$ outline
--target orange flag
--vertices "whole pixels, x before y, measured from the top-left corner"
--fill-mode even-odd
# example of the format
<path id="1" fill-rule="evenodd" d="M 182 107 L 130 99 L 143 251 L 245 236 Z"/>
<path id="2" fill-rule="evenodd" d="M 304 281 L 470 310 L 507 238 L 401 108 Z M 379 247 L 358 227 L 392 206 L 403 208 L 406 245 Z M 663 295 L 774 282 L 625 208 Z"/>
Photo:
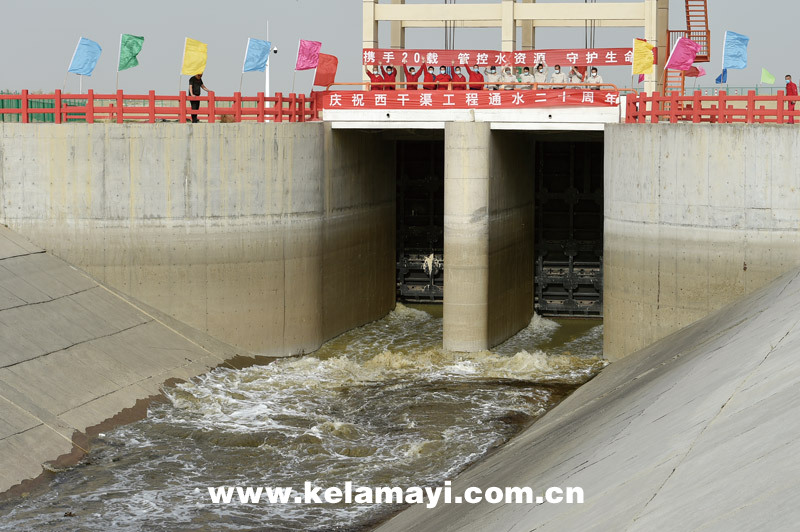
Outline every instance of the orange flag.
<path id="1" fill-rule="evenodd" d="M 327 86 L 334 83 L 338 64 L 338 60 L 336 56 L 320 53 L 314 83 L 315 86 Z"/>

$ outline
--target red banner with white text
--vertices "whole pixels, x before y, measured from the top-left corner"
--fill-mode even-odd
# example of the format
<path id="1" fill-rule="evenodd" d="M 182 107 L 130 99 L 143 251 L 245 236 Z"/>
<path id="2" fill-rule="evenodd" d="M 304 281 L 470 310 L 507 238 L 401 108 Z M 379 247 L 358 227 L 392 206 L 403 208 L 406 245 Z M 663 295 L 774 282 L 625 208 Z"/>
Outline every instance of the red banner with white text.
<path id="1" fill-rule="evenodd" d="M 361 109 L 393 109 L 429 110 L 436 109 L 481 109 L 555 107 L 560 106 L 615 106 L 619 104 L 619 93 L 616 91 L 568 89 L 570 90 L 530 90 L 434 91 L 328 91 L 320 94 L 322 109 L 340 109 L 356 110 Z"/>
<path id="2" fill-rule="evenodd" d="M 556 65 L 565 66 L 608 66 L 631 65 L 633 56 L 632 48 L 597 48 L 593 49 L 562 49 L 503 52 L 488 50 L 446 50 L 400 49 L 363 49 L 362 64 L 367 65 L 387 64 L 398 65 L 405 63 L 412 65 L 426 64 L 436 66 L 466 65 L 493 66 L 532 66 L 545 62 L 551 67 Z"/>

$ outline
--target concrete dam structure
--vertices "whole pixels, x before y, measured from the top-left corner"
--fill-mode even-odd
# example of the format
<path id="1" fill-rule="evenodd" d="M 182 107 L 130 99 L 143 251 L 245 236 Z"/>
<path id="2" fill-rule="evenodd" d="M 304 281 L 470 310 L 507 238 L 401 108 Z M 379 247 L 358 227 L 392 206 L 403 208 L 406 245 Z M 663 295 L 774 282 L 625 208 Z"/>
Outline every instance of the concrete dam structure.
<path id="1" fill-rule="evenodd" d="M 73 437 L 152 394 L 170 377 L 188 378 L 238 353 L 286 355 L 313 351 L 327 339 L 386 314 L 399 296 L 404 257 L 421 254 L 412 237 L 434 245 L 431 254 L 441 256 L 441 271 L 425 285 L 442 289 L 445 347 L 455 351 L 484 350 L 504 340 L 528 323 L 536 307 L 604 312 L 605 356 L 614 362 L 765 286 L 800 263 L 796 241 L 800 217 L 793 129 L 766 125 L 606 125 L 603 131 L 502 131 L 485 122 L 448 122 L 442 130 L 337 128 L 329 124 L 213 124 L 196 126 L 108 124 L 2 125 L 0 193 L 2 223 L 32 242 L 8 253 L 7 260 L 42 249 L 90 274 L 73 289 L 47 295 L 56 299 L 101 284 L 142 302 L 128 310 L 135 315 L 152 306 L 175 323 L 182 322 L 221 343 L 205 351 L 190 341 L 178 349 L 209 359 L 187 371 L 180 360 L 145 376 L 153 386 L 132 388 L 116 401 L 65 422 L 71 411 L 52 407 L 65 400 L 54 385 L 49 407 L 22 401 L 26 394 L 5 390 L 2 399 L 22 411 L 0 439 L 18 457 L 20 435 L 43 431 L 58 439 L 4 478 L 6 488 L 37 474 L 37 464 L 65 453 Z M 18 391 L 18 373 L 27 364 L 83 356 L 66 341 L 3 362 L 4 382 Z M 127 383 L 110 379 L 115 385 L 91 386 L 71 407 L 90 404 Z M 426 167 L 427 195 L 416 197 L 401 173 Z M 662 359 L 637 355 L 643 373 Z M 693 330 L 714 335 L 713 318 Z M 40 317 L 43 323 L 58 323 L 59 310 Z M 146 365 L 146 355 L 121 354 Z M 568 405 L 578 405 L 585 395 L 575 394 Z M 165 332 L 165 342 L 183 342 Z M 605 415 L 591 408 L 601 424 Z M 647 353 L 664 353 L 662 344 Z M 8 231 L 9 240 L 25 240 Z"/>
<path id="2" fill-rule="evenodd" d="M 409 285 L 403 278 L 410 258 L 431 254 L 441 261 L 437 279 L 424 279 L 421 286 L 443 295 L 445 347 L 466 351 L 485 349 L 504 341 L 529 322 L 535 307 L 545 314 L 605 315 L 605 355 L 613 361 L 629 354 L 761 286 L 800 262 L 796 228 L 800 217 L 793 131 L 775 126 L 607 125 L 604 132 L 544 132 L 493 130 L 488 122 L 451 122 L 442 131 L 335 129 L 326 124 L 217 124 L 182 130 L 166 124 L 153 126 L 122 125 L 2 126 L 2 223 L 110 286 L 212 336 L 255 354 L 284 355 L 309 352 L 337 334 L 385 315 Z M 410 173 L 425 176 L 435 192 L 414 200 L 413 190 L 396 186 Z"/>

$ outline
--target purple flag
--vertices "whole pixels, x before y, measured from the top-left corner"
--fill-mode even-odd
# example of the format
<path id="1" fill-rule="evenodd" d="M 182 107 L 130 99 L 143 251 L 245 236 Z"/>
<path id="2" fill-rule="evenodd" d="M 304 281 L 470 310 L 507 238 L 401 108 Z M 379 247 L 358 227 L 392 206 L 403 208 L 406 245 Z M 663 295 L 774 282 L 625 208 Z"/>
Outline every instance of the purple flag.
<path id="1" fill-rule="evenodd" d="M 316 68 L 318 64 L 321 46 L 321 43 L 316 41 L 307 41 L 301 39 L 299 44 L 298 53 L 295 70 L 306 70 Z"/>
<path id="2" fill-rule="evenodd" d="M 667 69 L 680 70 L 685 71 L 690 69 L 700 48 L 699 44 L 687 38 L 680 38 L 675 44 L 665 67 Z"/>

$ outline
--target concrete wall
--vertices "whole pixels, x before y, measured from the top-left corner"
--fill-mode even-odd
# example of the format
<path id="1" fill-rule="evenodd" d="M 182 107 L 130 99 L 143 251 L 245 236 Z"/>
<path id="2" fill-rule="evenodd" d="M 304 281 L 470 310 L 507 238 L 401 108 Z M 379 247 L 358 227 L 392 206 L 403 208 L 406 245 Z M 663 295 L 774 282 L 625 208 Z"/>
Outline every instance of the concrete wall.
<path id="1" fill-rule="evenodd" d="M 0 124 L 0 193 L 2 221 L 60 257 L 90 272 L 95 278 L 224 341 L 258 353 L 278 355 L 312 351 L 332 335 L 384 315 L 392 307 L 393 273 L 377 274 L 394 261 L 394 172 L 391 145 L 365 133 L 327 131 L 318 124 L 251 124 L 153 125 L 79 124 L 27 127 L 21 124 Z M 341 297 L 355 292 L 361 297 Z"/>
<path id="2" fill-rule="evenodd" d="M 87 434 L 96 434 L 98 425 L 123 411 L 140 405 L 139 400 L 160 394 L 160 388 L 166 380 L 176 378 L 186 379 L 202 373 L 237 355 L 237 351 L 129 301 L 97 283 L 87 275 L 38 248 L 10 230 L 0 227 L 0 394 L 0 494 L 25 480 L 38 477 L 43 471 L 42 464 L 61 458 L 61 463 L 72 463 L 87 449 Z"/>
<path id="3" fill-rule="evenodd" d="M 325 134 L 326 169 L 323 292 L 323 330 L 325 338 L 330 338 L 351 328 L 383 316 L 394 307 L 396 288 L 396 210 L 395 154 L 393 142 L 384 141 L 372 132 L 346 130 L 332 131 L 328 125 Z"/>
<path id="4" fill-rule="evenodd" d="M 800 350 L 800 270 L 794 270 L 762 289 L 643 350 L 608 367 L 491 456 L 458 476 L 452 483 L 452 496 L 462 496 L 467 488 L 530 487 L 534 496 L 544 496 L 548 487 L 582 487 L 584 504 L 442 504 L 429 509 L 417 503 L 377 529 L 381 532 L 456 532 L 500 530 L 511 532 L 614 531 L 646 532 L 665 531 L 795 530 L 800 516 L 797 457 L 800 452 L 800 374 L 797 355 Z"/>
<path id="5" fill-rule="evenodd" d="M 491 131 L 488 123 L 447 123 L 445 131 L 445 180 L 444 259 L 445 263 L 443 340 L 445 348 L 458 351 L 475 351 L 489 348 L 503 341 L 529 323 L 533 312 L 533 286 L 534 270 L 533 247 L 533 180 L 518 170 L 532 150 L 532 141 L 527 144 L 524 136 Z"/>
<path id="6" fill-rule="evenodd" d="M 760 287 L 800 263 L 800 138 L 793 128 L 765 125 L 636 124 L 607 126 L 605 136 L 604 353 L 610 360 L 621 358 L 705 316 L 729 302 Z"/>
<path id="7" fill-rule="evenodd" d="M 494 346 L 507 339 L 529 324 L 534 312 L 534 288 L 535 266 L 534 243 L 534 195 L 535 181 L 532 170 L 534 166 L 534 141 L 526 134 L 517 132 L 493 131 L 491 138 L 491 166 L 489 188 L 489 321 L 490 345 Z"/>

